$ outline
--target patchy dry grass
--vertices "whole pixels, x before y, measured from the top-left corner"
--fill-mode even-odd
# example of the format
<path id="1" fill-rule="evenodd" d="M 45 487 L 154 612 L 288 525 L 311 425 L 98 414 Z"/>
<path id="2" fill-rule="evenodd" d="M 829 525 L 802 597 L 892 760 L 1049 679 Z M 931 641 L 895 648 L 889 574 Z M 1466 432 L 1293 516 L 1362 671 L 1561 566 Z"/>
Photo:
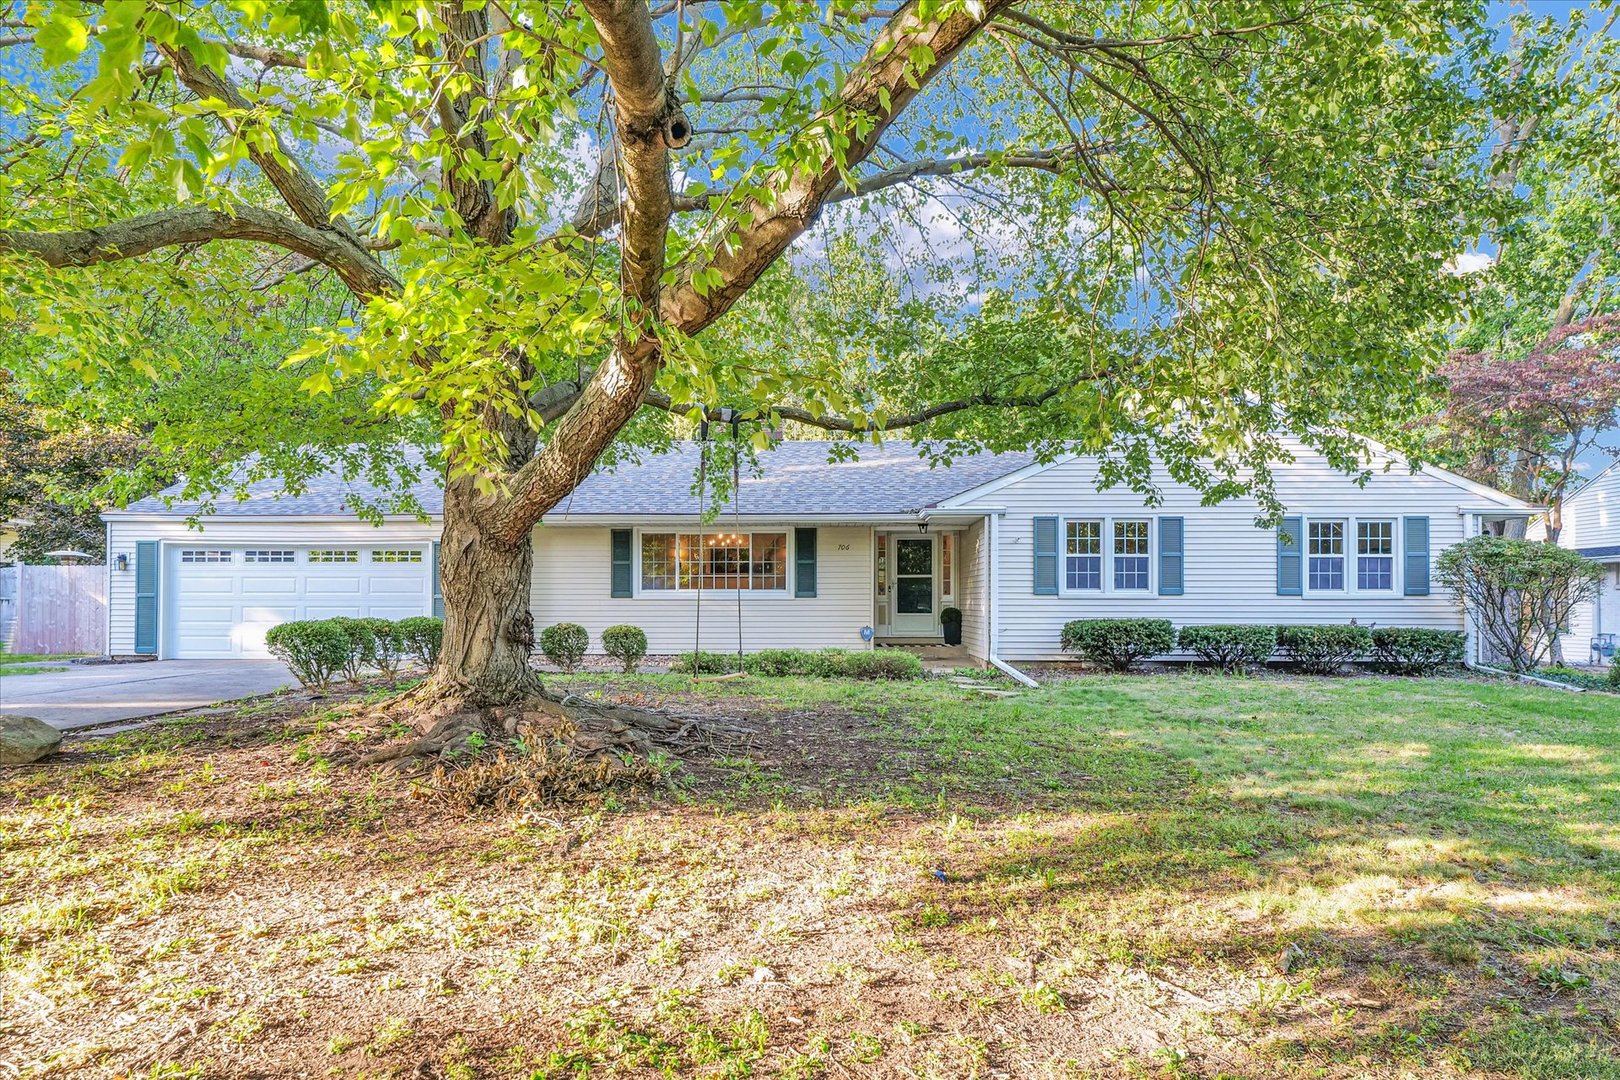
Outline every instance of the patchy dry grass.
<path id="1" fill-rule="evenodd" d="M 747 719 L 759 734 L 749 752 L 689 761 L 673 789 L 574 809 L 464 820 L 415 797 L 399 779 L 332 766 L 318 755 L 341 720 L 310 721 L 277 701 L 100 740 L 72 739 L 61 758 L 0 777 L 0 1076 L 191 1077 L 979 1076 L 1620 1078 L 1620 718 L 1611 698 L 1463 681 L 1091 677 L 1000 701 L 969 699 L 944 682 L 883 686 L 760 679 L 695 687 L 674 677 L 577 676 L 575 686 Z"/>

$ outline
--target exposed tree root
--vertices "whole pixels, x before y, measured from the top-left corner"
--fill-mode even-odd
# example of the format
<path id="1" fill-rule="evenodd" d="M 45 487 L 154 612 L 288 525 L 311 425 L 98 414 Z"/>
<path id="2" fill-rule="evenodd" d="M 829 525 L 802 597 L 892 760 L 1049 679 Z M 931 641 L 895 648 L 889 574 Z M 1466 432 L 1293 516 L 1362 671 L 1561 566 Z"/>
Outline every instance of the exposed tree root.
<path id="1" fill-rule="evenodd" d="M 518 703 L 485 708 L 468 707 L 466 701 L 436 696 L 429 699 L 419 690 L 356 711 L 351 718 L 362 725 L 359 743 L 351 729 L 344 741 L 329 748 L 329 754 L 362 767 L 383 766 L 402 772 L 426 770 L 429 782 L 423 790 L 427 798 L 461 809 L 512 809 L 547 802 L 566 802 L 615 787 L 656 786 L 666 779 L 656 759 L 704 750 L 729 751 L 746 746 L 753 731 L 731 720 L 689 715 L 541 689 Z M 389 736 L 409 724 L 409 735 Z"/>

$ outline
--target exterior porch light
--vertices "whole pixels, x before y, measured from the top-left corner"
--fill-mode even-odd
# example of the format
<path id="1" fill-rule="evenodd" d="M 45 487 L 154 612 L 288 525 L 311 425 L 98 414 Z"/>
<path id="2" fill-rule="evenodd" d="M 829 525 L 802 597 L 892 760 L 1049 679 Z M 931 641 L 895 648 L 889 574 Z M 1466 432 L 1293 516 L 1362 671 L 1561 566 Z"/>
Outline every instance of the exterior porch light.
<path id="1" fill-rule="evenodd" d="M 918 522 L 918 530 L 920 534 L 926 534 L 928 527 L 928 523 L 925 519 Z"/>

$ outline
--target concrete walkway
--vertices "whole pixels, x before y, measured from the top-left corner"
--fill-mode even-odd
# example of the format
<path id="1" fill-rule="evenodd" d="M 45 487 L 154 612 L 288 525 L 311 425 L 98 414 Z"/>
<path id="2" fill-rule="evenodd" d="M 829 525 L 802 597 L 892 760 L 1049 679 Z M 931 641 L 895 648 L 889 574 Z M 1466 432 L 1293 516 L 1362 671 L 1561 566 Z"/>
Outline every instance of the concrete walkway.
<path id="1" fill-rule="evenodd" d="M 213 660 L 209 661 L 155 661 L 139 663 L 71 665 L 67 671 L 0 675 L 0 713 L 30 715 L 64 731 L 118 721 L 136 719 L 269 693 L 295 683 L 285 666 L 274 660 Z"/>

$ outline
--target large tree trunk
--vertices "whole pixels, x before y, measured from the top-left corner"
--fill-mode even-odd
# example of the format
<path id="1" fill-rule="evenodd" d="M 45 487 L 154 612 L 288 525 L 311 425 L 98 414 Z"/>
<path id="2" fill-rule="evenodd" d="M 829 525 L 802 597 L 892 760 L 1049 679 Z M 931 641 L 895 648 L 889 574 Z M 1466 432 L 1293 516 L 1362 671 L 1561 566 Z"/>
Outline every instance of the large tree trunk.
<path id="1" fill-rule="evenodd" d="M 529 535 L 514 544 L 488 534 L 487 500 L 475 493 L 471 480 L 457 479 L 446 484 L 440 571 L 445 616 L 444 639 L 439 661 L 430 683 L 432 695 L 460 701 L 465 707 L 480 708 L 514 702 L 539 690 L 541 681 L 528 663 L 536 634 L 530 606 L 533 558 Z"/>

